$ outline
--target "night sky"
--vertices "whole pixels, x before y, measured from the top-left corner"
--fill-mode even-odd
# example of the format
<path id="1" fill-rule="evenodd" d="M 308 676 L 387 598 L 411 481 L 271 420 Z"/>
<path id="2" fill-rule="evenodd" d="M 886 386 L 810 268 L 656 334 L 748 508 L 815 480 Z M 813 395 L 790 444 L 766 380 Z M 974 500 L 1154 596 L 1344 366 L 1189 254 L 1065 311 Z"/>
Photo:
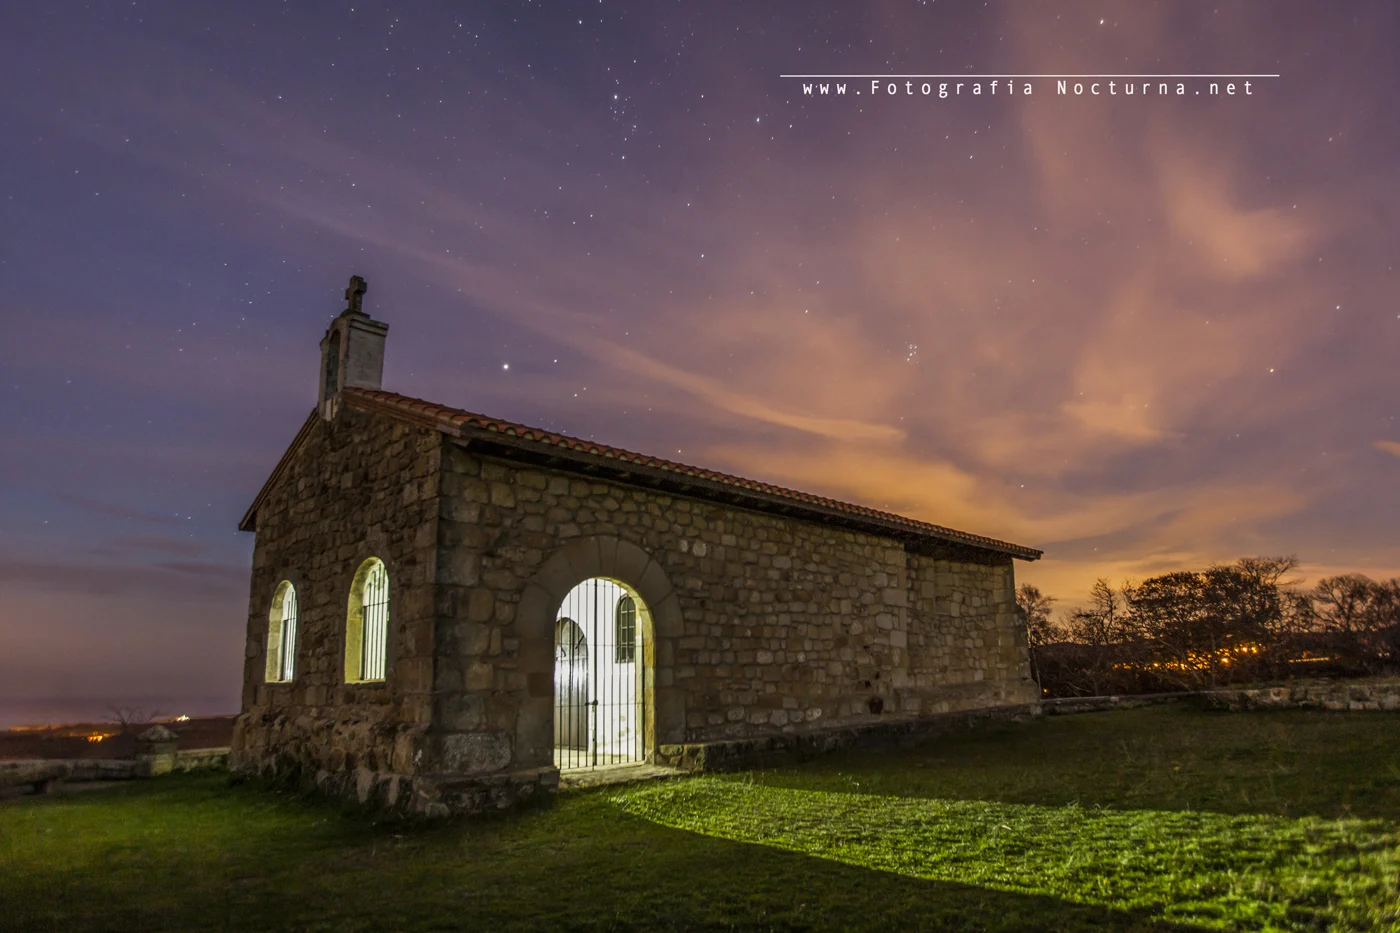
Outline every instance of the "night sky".
<path id="1" fill-rule="evenodd" d="M 1253 554 L 1297 554 L 1308 578 L 1338 571 L 1400 574 L 1400 58 L 1400 6 L 1368 0 L 1209 2 L 558 3 L 182 2 L 7 4 L 0 35 L 0 721 L 60 715 L 55 697 L 98 709 L 110 699 L 157 698 L 166 713 L 236 710 L 253 538 L 235 525 L 315 402 L 319 341 L 352 272 L 369 280 L 365 310 L 389 324 L 386 389 L 893 511 L 1046 550 L 1016 572 L 1071 606 L 1100 575 L 1116 581 Z M 1032 79 L 1032 93 L 933 96 L 872 94 L 869 79 L 848 79 L 846 95 L 808 96 L 791 74 L 1279 74 L 1214 98 L 1193 78 L 1185 96 L 1057 95 L 1055 79 Z"/>

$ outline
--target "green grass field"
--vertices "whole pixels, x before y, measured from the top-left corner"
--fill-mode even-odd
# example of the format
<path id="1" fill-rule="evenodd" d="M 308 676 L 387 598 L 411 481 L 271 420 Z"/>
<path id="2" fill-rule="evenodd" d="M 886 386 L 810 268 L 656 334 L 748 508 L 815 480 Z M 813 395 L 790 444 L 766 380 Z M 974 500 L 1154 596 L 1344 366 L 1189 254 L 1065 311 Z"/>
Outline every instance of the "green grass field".
<path id="1" fill-rule="evenodd" d="M 933 930 L 1400 930 L 1400 714 L 1295 712 L 1212 713 L 1174 706 L 1062 717 L 945 739 L 906 752 L 841 754 L 796 767 L 563 794 L 546 804 L 488 818 L 426 825 L 378 824 L 329 804 L 240 784 L 218 775 L 170 777 L 81 795 L 0 803 L 0 927 L 17 930 Z"/>

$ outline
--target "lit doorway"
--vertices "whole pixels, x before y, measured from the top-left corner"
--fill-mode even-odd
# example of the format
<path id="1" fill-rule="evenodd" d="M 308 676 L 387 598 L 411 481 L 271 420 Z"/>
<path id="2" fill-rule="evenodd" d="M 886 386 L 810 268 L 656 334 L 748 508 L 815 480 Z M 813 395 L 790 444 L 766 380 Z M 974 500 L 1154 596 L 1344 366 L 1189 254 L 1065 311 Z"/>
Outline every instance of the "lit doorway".
<path id="1" fill-rule="evenodd" d="M 591 578 L 571 589 L 558 609 L 555 629 L 554 714 L 554 757 L 557 768 L 568 770 L 646 761 L 645 667 L 647 654 L 642 621 L 643 608 L 635 595 L 621 584 L 604 578 Z"/>

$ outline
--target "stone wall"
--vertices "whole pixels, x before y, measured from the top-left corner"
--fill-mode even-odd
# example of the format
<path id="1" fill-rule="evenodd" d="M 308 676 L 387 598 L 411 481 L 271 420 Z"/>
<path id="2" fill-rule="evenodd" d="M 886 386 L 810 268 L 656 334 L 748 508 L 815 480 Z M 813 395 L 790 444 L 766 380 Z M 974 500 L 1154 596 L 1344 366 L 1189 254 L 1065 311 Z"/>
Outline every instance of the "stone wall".
<path id="1" fill-rule="evenodd" d="M 1278 685 L 1170 693 L 1059 698 L 1043 700 L 1040 707 L 1045 714 L 1067 714 L 1136 708 L 1150 705 L 1184 703 L 1210 708 L 1231 710 L 1280 709 L 1322 709 L 1336 711 L 1400 711 L 1400 681 L 1378 680 L 1364 681 L 1299 681 Z"/>
<path id="2" fill-rule="evenodd" d="M 558 784 L 552 757 L 554 622 L 562 597 L 576 584 L 595 575 L 617 580 L 635 595 L 645 642 L 646 745 L 660 761 L 668 747 L 687 760 L 735 760 L 735 748 L 805 748 L 825 735 L 895 728 L 922 718 L 992 707 L 1021 707 L 1038 699 L 1013 601 L 1011 558 L 966 549 L 916 553 L 890 538 L 500 459 L 432 429 L 338 405 L 333 421 L 313 420 L 258 508 L 242 712 L 235 730 L 229 766 L 238 771 L 296 778 L 300 783 L 385 808 L 433 814 L 505 806 Z M 384 683 L 345 683 L 343 659 L 347 604 L 355 570 L 370 555 L 385 561 L 390 581 L 389 673 Z M 268 618 L 275 589 L 283 579 L 295 584 L 299 606 L 296 676 L 292 684 L 265 683 Z"/>
<path id="3" fill-rule="evenodd" d="M 1065 715 L 1090 712 L 1099 712 L 1122 709 L 1134 709 L 1152 705 L 1175 704 L 1199 695 L 1195 693 L 1178 692 L 1149 694 L 1070 697 L 1043 699 L 1040 704 L 1043 713 L 1049 715 Z"/>
<path id="4" fill-rule="evenodd" d="M 1391 681 L 1330 682 L 1319 681 L 1267 687 L 1215 690 L 1197 694 L 1205 704 L 1212 707 L 1236 710 L 1302 708 L 1355 711 L 1378 710 L 1400 710 L 1400 682 Z"/>
<path id="5" fill-rule="evenodd" d="M 899 693 L 902 712 L 929 715 L 1039 701 L 1040 690 L 1031 678 L 1026 630 L 1016 615 L 1014 569 L 1009 556 L 988 564 L 935 559 L 915 554 L 909 556 L 909 593 L 912 622 L 909 635 L 909 664 L 905 688 Z"/>
<path id="6" fill-rule="evenodd" d="M 158 769 L 150 768 L 150 762 L 137 759 L 26 759 L 0 760 L 0 789 L 28 786 L 35 794 L 51 791 L 57 785 L 67 783 L 77 784 L 153 777 L 170 773 L 226 768 L 229 748 L 202 748 L 176 751 L 169 754 L 169 760 Z"/>
<path id="7" fill-rule="evenodd" d="M 209 769 L 223 769 L 227 767 L 230 748 L 216 748 L 183 749 L 176 752 L 175 759 L 172 766 L 172 770 L 178 772 Z"/>
<path id="8" fill-rule="evenodd" d="M 434 771 L 531 773 L 550 764 L 549 698 L 552 687 L 553 619 L 563 593 L 589 576 L 609 576 L 631 589 L 645 606 L 653 672 L 649 747 L 704 744 L 883 723 L 898 718 L 1035 702 L 1039 697 L 1014 609 L 1012 561 L 988 554 L 985 562 L 909 553 L 897 540 L 483 457 L 450 440 L 443 456 L 440 534 Z"/>
<path id="9" fill-rule="evenodd" d="M 317 419 L 258 509 L 246 646 L 242 713 L 235 726 L 229 765 L 235 770 L 294 778 L 327 790 L 375 799 L 388 806 L 402 806 L 432 717 L 431 705 L 440 441 L 437 432 L 345 409 L 330 423 Z M 380 557 L 389 575 L 388 674 L 382 683 L 345 683 L 343 662 L 345 627 L 352 578 L 364 558 Z M 283 579 L 294 583 L 299 604 L 295 679 L 289 683 L 265 683 L 266 640 L 273 593 Z"/>

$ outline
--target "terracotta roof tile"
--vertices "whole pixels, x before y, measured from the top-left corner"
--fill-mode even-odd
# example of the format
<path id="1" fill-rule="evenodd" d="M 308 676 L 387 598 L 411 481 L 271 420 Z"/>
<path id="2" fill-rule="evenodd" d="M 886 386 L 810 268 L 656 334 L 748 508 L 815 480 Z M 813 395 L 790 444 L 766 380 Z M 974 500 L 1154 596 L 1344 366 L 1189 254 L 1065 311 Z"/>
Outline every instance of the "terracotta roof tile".
<path id="1" fill-rule="evenodd" d="M 580 452 L 695 478 L 723 487 L 745 491 L 773 500 L 802 503 L 836 515 L 858 516 L 895 530 L 940 540 L 1004 553 L 1027 560 L 1038 559 L 1042 551 L 917 520 L 867 507 L 621 449 L 381 390 L 346 388 L 342 393 L 352 406 L 428 422 L 445 433 L 462 436 L 463 429 L 500 434 L 506 437 Z"/>

